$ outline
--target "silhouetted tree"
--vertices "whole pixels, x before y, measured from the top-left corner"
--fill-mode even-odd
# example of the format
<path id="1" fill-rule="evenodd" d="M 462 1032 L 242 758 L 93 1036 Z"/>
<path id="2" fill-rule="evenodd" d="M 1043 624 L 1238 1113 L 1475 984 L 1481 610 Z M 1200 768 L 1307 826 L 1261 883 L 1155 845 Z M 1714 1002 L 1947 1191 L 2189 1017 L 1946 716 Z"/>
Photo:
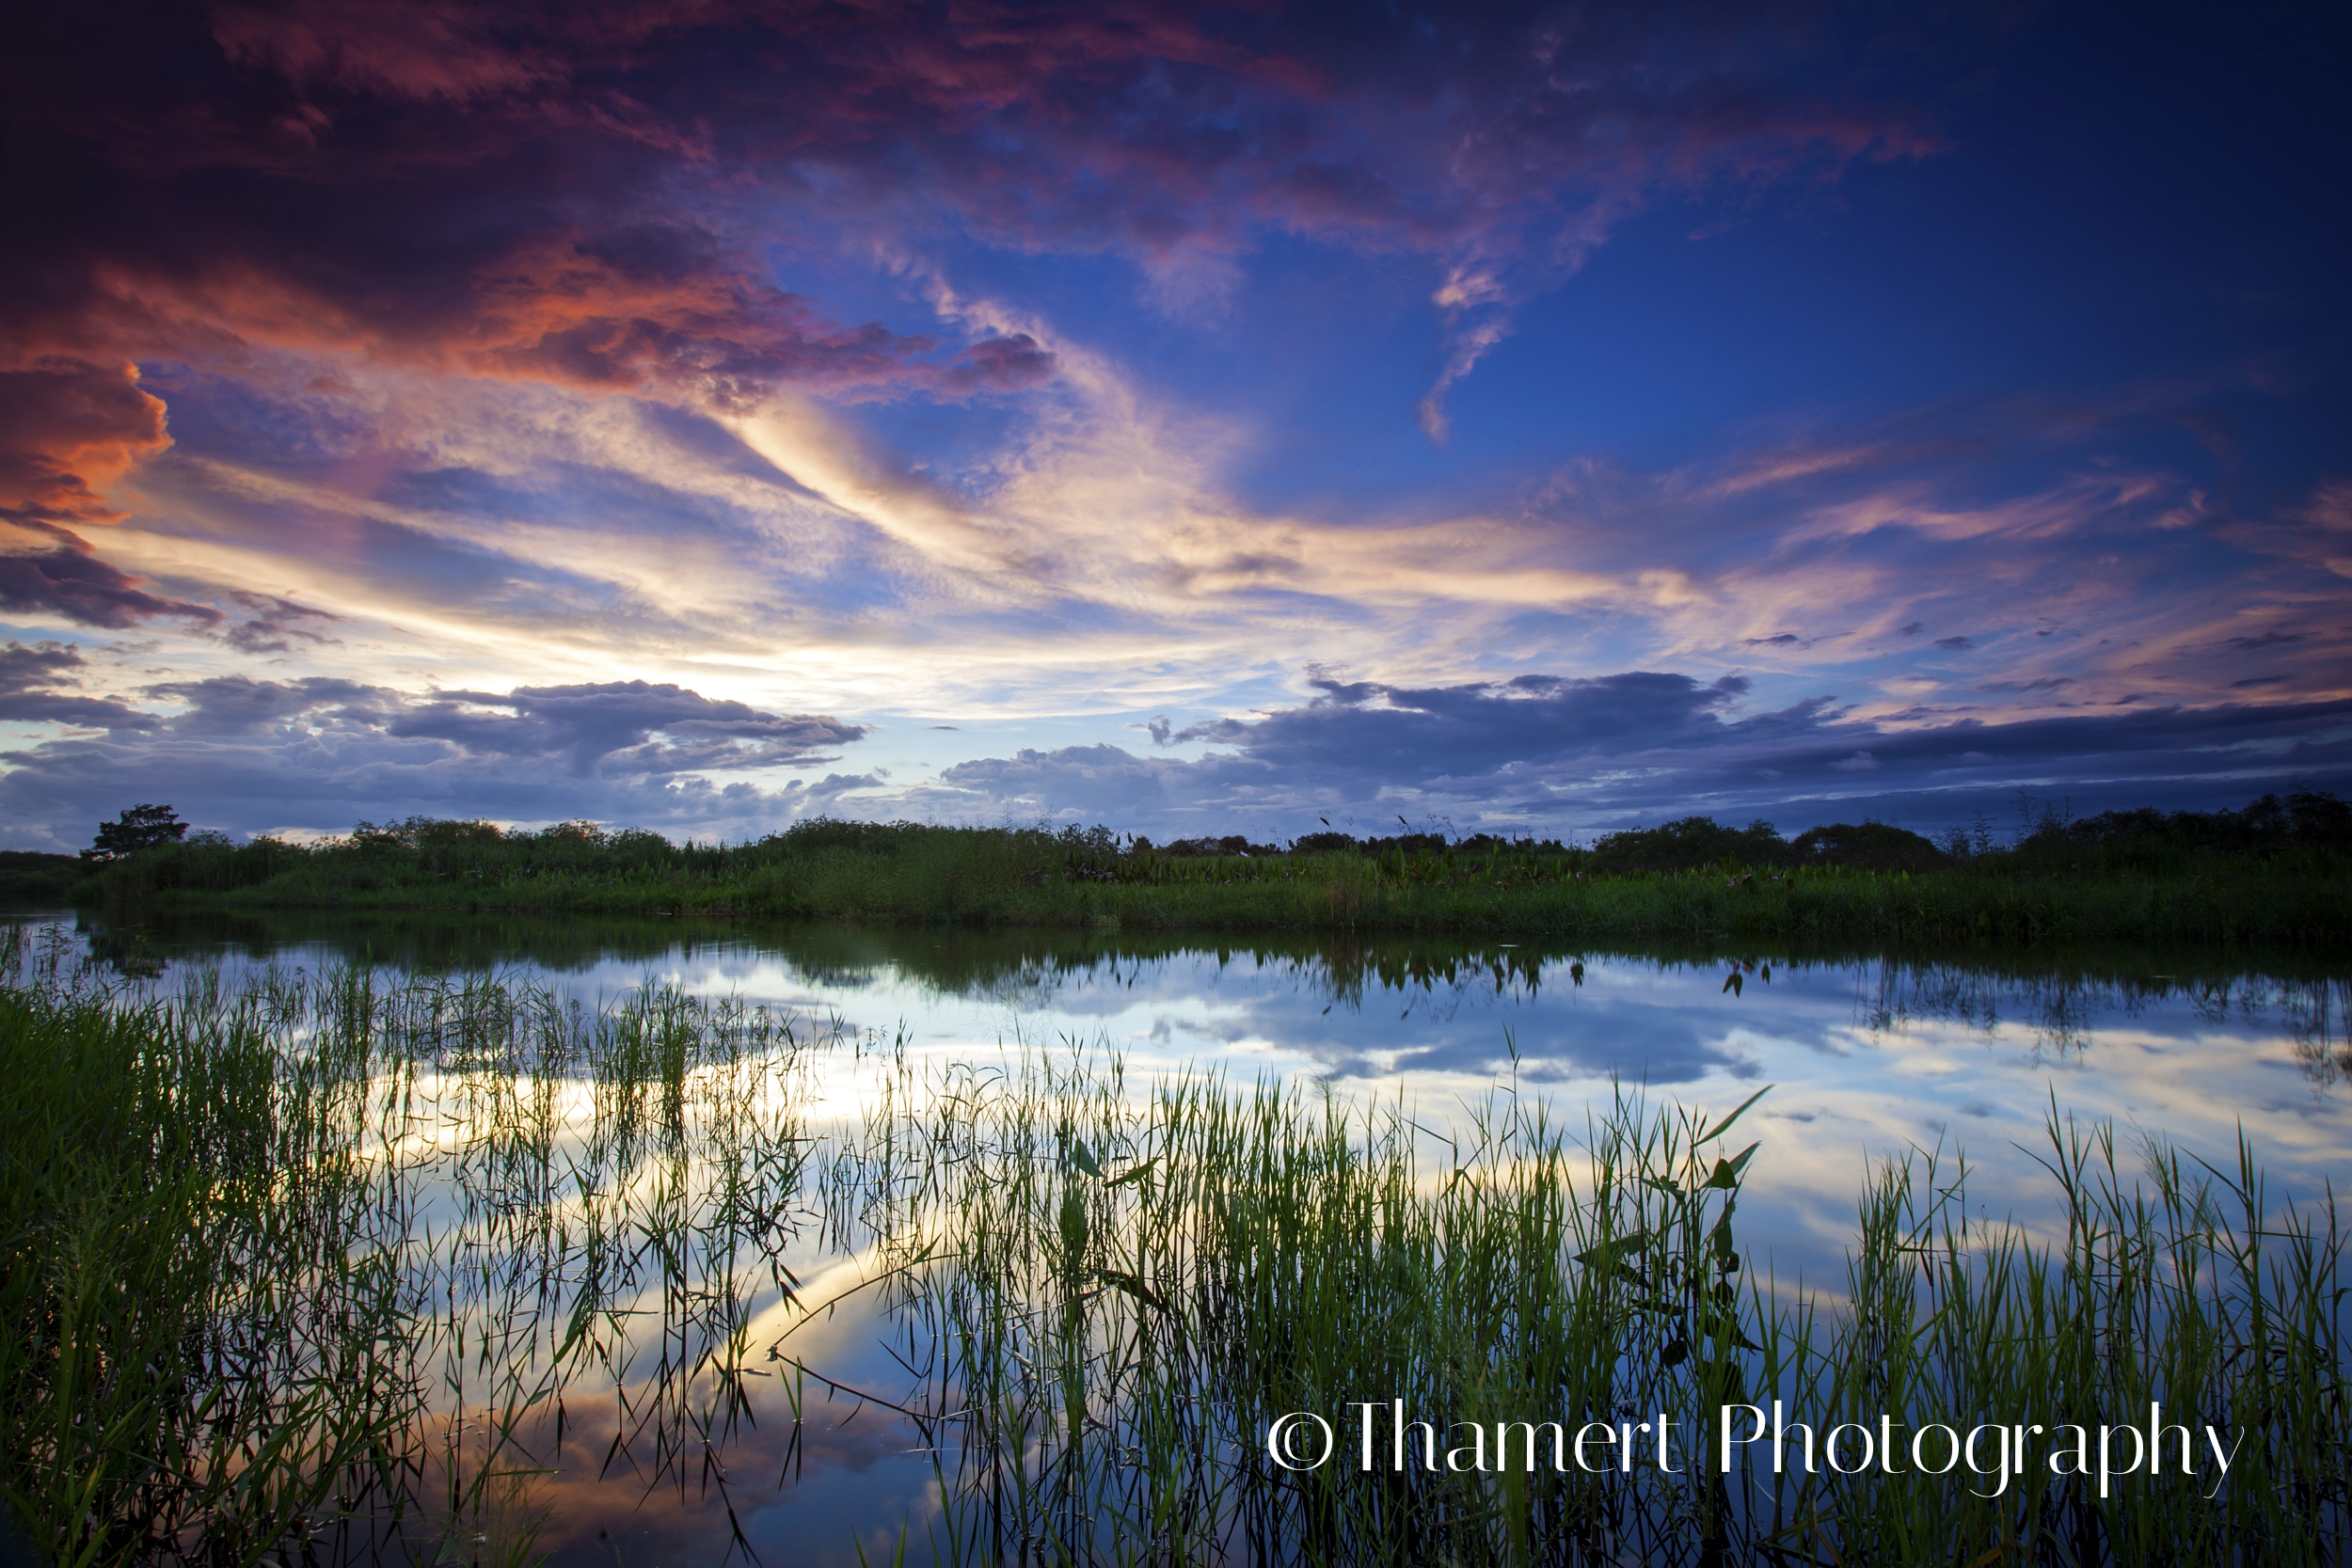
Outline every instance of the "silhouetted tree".
<path id="1" fill-rule="evenodd" d="M 177 817 L 174 808 L 167 804 L 142 803 L 122 811 L 115 822 L 100 824 L 93 846 L 83 853 L 84 859 L 107 863 L 144 848 L 183 839 L 190 825 Z"/>

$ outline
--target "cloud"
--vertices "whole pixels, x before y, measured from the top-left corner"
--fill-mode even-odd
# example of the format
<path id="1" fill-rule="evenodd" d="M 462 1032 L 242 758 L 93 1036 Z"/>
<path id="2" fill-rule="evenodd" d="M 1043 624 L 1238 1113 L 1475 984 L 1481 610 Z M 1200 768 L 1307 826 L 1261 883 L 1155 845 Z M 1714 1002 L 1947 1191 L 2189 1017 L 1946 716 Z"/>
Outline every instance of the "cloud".
<path id="1" fill-rule="evenodd" d="M 1460 831 L 1521 825 L 1553 832 L 1702 812 L 1737 819 L 1766 814 L 1788 829 L 1875 814 L 1928 823 L 1964 821 L 1972 810 L 2001 807 L 2017 789 L 2065 786 L 2079 807 L 2224 802 L 2291 779 L 2328 788 L 2352 781 L 2352 700 L 2264 705 L 2224 705 L 1990 722 L 1968 719 L 1904 725 L 1857 718 L 1822 697 L 1763 713 L 1739 713 L 1740 685 L 1641 671 L 1583 681 L 1543 675 L 1424 690 L 1314 680 L 1320 694 L 1305 705 L 1192 726 L 1184 736 L 1231 747 L 1197 759 L 1136 756 L 1107 744 L 972 760 L 942 770 L 939 788 L 912 800 L 977 816 L 1025 811 L 1152 831 L 1296 832 L 1351 813 L 1372 832 L 1399 816 L 1449 818 Z"/>
<path id="2" fill-rule="evenodd" d="M 425 814 L 533 822 L 580 817 L 687 832 L 755 832 L 808 808 L 799 797 L 822 800 L 878 781 L 866 775 L 791 792 L 742 782 L 719 786 L 703 774 L 823 764 L 866 730 L 818 715 L 772 713 L 670 685 L 628 682 L 413 694 L 359 682 L 319 677 L 279 682 L 230 675 L 157 685 L 147 693 L 185 709 L 164 719 L 111 705 L 50 695 L 40 689 L 79 670 L 79 657 L 47 644 L 0 655 L 11 717 L 44 718 L 104 728 L 106 735 L 64 736 L 2 754 L 12 769 L 0 779 L 0 809 L 18 843 L 73 844 L 87 834 L 87 820 L 118 796 L 168 800 L 198 825 L 245 832 L 282 827 L 340 831 L 355 821 Z"/>
<path id="3" fill-rule="evenodd" d="M 159 722 L 154 717 L 110 699 L 102 699 L 49 689 L 83 673 L 87 663 L 76 648 L 51 641 L 28 646 L 11 640 L 0 653 L 0 721 L 60 723 L 78 727 L 133 731 L 153 729 Z"/>
<path id="4" fill-rule="evenodd" d="M 1933 640 L 1934 646 L 1953 651 L 1965 651 L 1974 649 L 1977 645 L 1971 638 L 1963 635 L 1956 635 L 1948 637 Z"/>
<path id="5" fill-rule="evenodd" d="M 16 114 L 43 139 L 52 177 L 25 190 L 17 231 L 40 238 L 0 253 L 0 281 L 31 341 L 136 357 L 233 358 L 262 343 L 740 407 L 786 386 L 853 396 L 1017 391 L 1055 373 L 1054 350 L 1013 333 L 949 348 L 874 323 L 853 325 L 775 281 L 774 233 L 828 226 L 884 245 L 954 232 L 1012 253 L 1124 254 L 1169 298 L 1213 293 L 1236 255 L 1275 233 L 1422 261 L 1447 327 L 1445 364 L 1422 418 L 1440 430 L 1442 393 L 1507 334 L 1515 305 L 1571 274 L 1624 218 L 1663 195 L 1753 194 L 1780 182 L 1826 181 L 1858 161 L 1915 157 L 1938 144 L 1911 108 L 1856 99 L 1839 64 L 1844 40 L 1798 5 L 1667 20 L 1562 10 L 1327 19 L 1304 11 L 1132 1 L 1112 7 L 959 6 L 913 26 L 895 14 L 587 3 L 535 14 L 530 25 L 437 0 L 372 7 L 301 1 L 156 16 L 136 29 L 65 13 L 26 37 L 9 84 Z"/>
<path id="6" fill-rule="evenodd" d="M 12 365 L 0 357 L 0 610 L 61 616 L 83 625 L 122 628 L 153 618 L 183 618 L 207 626 L 220 620 L 217 610 L 146 594 L 136 578 L 99 559 L 93 547 L 71 528 L 117 523 L 125 515 L 109 499 L 109 489 L 135 465 L 169 446 L 163 402 L 141 388 L 135 365 L 99 365 L 66 356 L 36 356 Z"/>
<path id="7" fill-rule="evenodd" d="M 1189 726 L 1173 738 L 1228 744 L 1300 780 L 1349 777 L 1406 784 L 1489 775 L 1513 767 L 1692 742 L 1724 727 L 1723 714 L 1749 689 L 1746 679 L 1730 675 L 1706 685 L 1688 675 L 1635 672 L 1584 680 L 1532 673 L 1502 682 L 1412 689 L 1313 676 L 1308 684 L 1322 694 L 1304 707 L 1279 710 L 1254 720 L 1220 720 Z"/>
<path id="8" fill-rule="evenodd" d="M 2315 634 L 2309 631 L 2287 632 L 2273 629 L 2259 636 L 2238 636 L 2224 640 L 2217 645 L 2239 651 L 2252 651 L 2312 641 Z"/>
<path id="9" fill-rule="evenodd" d="M 1931 153 L 1941 34 L 1885 70 L 1887 36 L 1807 6 L 1323 12 L 1281 7 L 960 5 L 932 13 L 596 1 L 520 14 L 433 0 L 158 8 L 130 27 L 87 7 L 40 9 L 0 55 L 21 160 L 0 256 L 0 467 L 20 516 L 0 526 L 0 610 L 100 626 L 167 626 L 153 674 L 189 690 L 186 730 L 275 749 L 322 726 L 370 751 L 535 735 L 530 766 L 604 778 L 642 746 L 739 777 L 783 736 L 596 726 L 516 694 L 712 675 L 768 708 L 1088 717 L 1105 731 L 1144 716 L 1273 709 L 1186 731 L 1226 759 L 1138 772 L 1110 756 L 966 759 L 968 789 L 1226 803 L 1398 790 L 1539 813 L 1636 784 L 1781 726 L 1826 731 L 1789 778 L 1854 787 L 1834 765 L 1865 751 L 1900 773 L 1872 729 L 2043 708 L 2352 693 L 2341 612 L 2352 481 L 2234 479 L 2189 435 L 2216 402 L 2276 395 L 2221 376 L 2085 390 L 1693 426 L 1611 449 L 1675 451 L 1647 472 L 1554 447 L 1539 458 L 1419 455 L 1392 486 L 1316 485 L 1351 465 L 1427 381 L 1325 397 L 1336 356 L 1300 364 L 1299 394 L 1235 386 L 1212 361 L 1320 355 L 1284 290 L 1335 277 L 1375 316 L 1404 300 L 1423 317 L 1334 334 L 1356 353 L 1438 381 L 1422 415 L 1600 247 L 1761 209 L 1827 212 L 1853 170 Z M 503 696 L 194 692 L 260 658 L 276 673 Z M 1964 689 L 1896 641 L 1974 625 Z M 1275 693 L 1312 658 L 1379 674 L 1296 700 Z M 1120 306 L 1129 286 L 1200 332 L 1189 347 Z M 1628 363 L 1606 353 L 1574 373 L 1605 397 Z M 1521 669 L 1593 678 L 1555 692 L 1515 687 Z"/>
<path id="10" fill-rule="evenodd" d="M 226 633 L 227 641 L 242 653 L 286 653 L 296 641 L 317 645 L 336 641 L 304 623 L 315 622 L 332 625 L 343 619 L 332 612 L 294 603 L 288 599 L 237 591 L 230 596 L 253 614 Z"/>
<path id="11" fill-rule="evenodd" d="M 832 760 L 822 752 L 864 736 L 865 727 L 820 716 L 768 714 L 740 702 L 712 700 L 679 687 L 634 681 L 552 688 L 519 688 L 502 696 L 478 692 L 446 692 L 408 703 L 388 726 L 389 735 L 444 739 L 476 755 L 525 759 L 565 758 L 577 775 L 601 770 L 677 772 L 690 768 L 741 768 Z"/>
<path id="12" fill-rule="evenodd" d="M 101 366 L 64 356 L 42 356 L 24 365 L 0 370 L 0 518 L 87 523 L 118 521 L 122 515 L 108 505 L 104 493 L 133 464 L 167 447 L 164 402 L 140 389 L 134 365 Z"/>
<path id="13" fill-rule="evenodd" d="M 141 580 L 100 560 L 91 546 L 77 535 L 45 521 L 0 521 L 0 610 L 61 617 L 87 626 L 122 629 L 153 619 L 177 618 L 208 627 L 223 619 L 219 611 L 202 605 L 159 597 L 138 587 Z"/>

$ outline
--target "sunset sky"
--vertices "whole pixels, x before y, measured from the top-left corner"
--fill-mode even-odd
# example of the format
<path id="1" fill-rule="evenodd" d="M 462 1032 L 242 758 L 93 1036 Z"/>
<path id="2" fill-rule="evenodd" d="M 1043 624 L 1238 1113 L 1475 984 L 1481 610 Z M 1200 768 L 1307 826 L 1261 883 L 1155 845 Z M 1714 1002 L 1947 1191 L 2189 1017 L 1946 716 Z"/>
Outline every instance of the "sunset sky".
<path id="1" fill-rule="evenodd" d="M 0 847 L 77 848 L 119 808 L 152 800 L 229 833 L 334 832 L 415 814 L 535 824 L 575 817 L 739 840 L 817 814 L 972 822 L 1097 821 L 1154 835 L 1440 826 L 1581 834 L 1672 816 L 2013 826 L 2020 789 L 2085 809 L 2229 805 L 2289 785 L 2352 789 L 2352 10 L 2339 4 L 1602 7 L 795 4 L 293 0 L 287 4 L 15 6 L 0 24 L 6 179 L 0 268 Z"/>

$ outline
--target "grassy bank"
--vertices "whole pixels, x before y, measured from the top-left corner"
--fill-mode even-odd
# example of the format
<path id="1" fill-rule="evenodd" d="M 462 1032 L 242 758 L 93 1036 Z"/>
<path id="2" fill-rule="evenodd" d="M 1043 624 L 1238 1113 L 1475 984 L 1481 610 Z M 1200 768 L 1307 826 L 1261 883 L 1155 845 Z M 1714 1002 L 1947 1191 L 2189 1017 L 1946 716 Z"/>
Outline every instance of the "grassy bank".
<path id="1" fill-rule="evenodd" d="M 1507 1089 L 1447 1139 L 1388 1108 L 1191 1076 L 1132 1085 L 1115 1059 L 1067 1051 L 930 1068 L 895 1046 L 810 1040 L 772 1015 L 654 990 L 595 1013 L 498 982 L 272 973 L 150 997 L 15 937 L 0 998 L 1 1487 L 20 1529 L 57 1561 L 521 1560 L 596 1545 L 599 1487 L 623 1515 L 670 1488 L 698 1510 L 715 1560 L 775 1469 L 758 1433 L 814 1432 L 833 1431 L 852 1400 L 931 1453 L 940 1508 L 910 1560 L 1391 1562 L 2340 1562 L 2351 1477 L 2341 1236 L 2331 1203 L 2280 1204 L 2244 1149 L 2217 1173 L 2159 1146 L 2137 1159 L 2106 1130 L 2053 1119 L 2043 1154 L 2064 1201 L 2062 1231 L 2034 1240 L 1971 1209 L 1963 1168 L 1896 1164 L 1861 1182 L 1847 1276 L 1819 1295 L 1771 1277 L 1740 1196 L 1773 1153 L 1744 1137 L 1740 1112 L 1621 1101 L 1570 1125 Z M 2090 1480 L 2028 1465 L 1996 1492 L 1979 1472 L 1778 1476 L 1714 1459 L 1717 1410 L 1778 1395 L 1820 1424 L 2144 1423 L 2148 1402 L 2235 1443 L 2228 1478 Z M 1668 1420 L 1676 1467 L 1607 1472 L 1506 1464 L 1282 1471 L 1262 1457 L 1268 1420 L 1393 1399 L 1440 1422 Z M 893 1382 L 851 1384 L 819 1348 L 840 1313 L 861 1311 L 896 1348 Z M 867 1089 L 838 1124 L 808 1120 L 815 1067 Z"/>
<path id="2" fill-rule="evenodd" d="M 1878 825 L 1820 831 L 1786 844 L 1768 829 L 1723 830 L 1699 818 L 1585 847 L 1422 835 L 1360 842 L 1331 833 L 1283 847 L 1225 841 L 1164 847 L 1094 830 L 977 829 L 814 821 L 749 845 L 680 847 L 646 832 L 609 833 L 586 825 L 507 833 L 486 824 L 415 821 L 308 847 L 275 843 L 169 843 L 122 858 L 73 886 L 76 898 L 119 908 L 389 910 L 832 920 L 857 923 L 1216 931 L 1443 932 L 1649 943 L 1753 942 L 1785 947 L 2129 942 L 2311 948 L 2352 944 L 2352 830 L 2324 810 L 2258 818 L 2254 809 L 2197 818 L 2051 823 L 2008 848 L 1929 841 Z"/>

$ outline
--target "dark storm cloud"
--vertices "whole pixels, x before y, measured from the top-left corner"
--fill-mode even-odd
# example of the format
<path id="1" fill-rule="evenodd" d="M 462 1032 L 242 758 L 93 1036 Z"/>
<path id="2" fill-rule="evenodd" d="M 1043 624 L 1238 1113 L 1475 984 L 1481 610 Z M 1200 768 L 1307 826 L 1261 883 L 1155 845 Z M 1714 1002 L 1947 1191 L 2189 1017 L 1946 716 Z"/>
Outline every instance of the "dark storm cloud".
<path id="1" fill-rule="evenodd" d="M 281 682 L 232 676 L 153 686 L 147 694 L 187 707 L 167 719 L 42 690 L 80 669 L 79 657 L 47 644 L 0 655 L 0 717 L 47 718 L 107 730 L 103 736 L 72 736 L 5 754 L 13 770 L 0 778 L 0 809 L 17 843 L 72 847 L 88 836 L 87 819 L 117 797 L 168 800 L 197 825 L 243 832 L 280 827 L 338 831 L 356 821 L 421 814 L 541 821 L 578 817 L 652 827 L 755 831 L 803 810 L 798 796 L 825 800 L 875 782 L 870 776 L 832 776 L 810 791 L 768 791 L 746 783 L 719 787 L 695 775 L 708 770 L 822 764 L 866 730 L 824 716 L 774 714 L 673 686 L 632 682 L 414 696 L 362 683 L 319 678 Z"/>
<path id="2" fill-rule="evenodd" d="M 1869 813 L 1951 821 L 2025 790 L 2064 789 L 2082 809 L 2141 804 L 2214 804 L 2291 780 L 2338 788 L 2352 779 L 2352 701 L 2074 714 L 2001 724 L 1969 719 L 1905 727 L 1849 717 L 1825 696 L 1763 714 L 1735 715 L 1742 685 L 1651 672 L 1588 680 L 1530 675 L 1510 681 L 1422 689 L 1316 680 L 1323 694 L 1302 707 L 1197 725 L 1175 736 L 1232 748 L 1193 760 L 1139 756 L 1104 745 L 969 761 L 942 770 L 939 802 L 985 801 L 990 810 L 1032 810 L 1164 832 L 1308 831 L 1342 812 L 1359 819 L 1358 832 L 1388 832 L 1397 816 L 1447 813 L 1464 832 L 1483 823 L 1558 827 L 1650 820 L 1689 812 L 1771 816 L 1790 828 Z"/>

